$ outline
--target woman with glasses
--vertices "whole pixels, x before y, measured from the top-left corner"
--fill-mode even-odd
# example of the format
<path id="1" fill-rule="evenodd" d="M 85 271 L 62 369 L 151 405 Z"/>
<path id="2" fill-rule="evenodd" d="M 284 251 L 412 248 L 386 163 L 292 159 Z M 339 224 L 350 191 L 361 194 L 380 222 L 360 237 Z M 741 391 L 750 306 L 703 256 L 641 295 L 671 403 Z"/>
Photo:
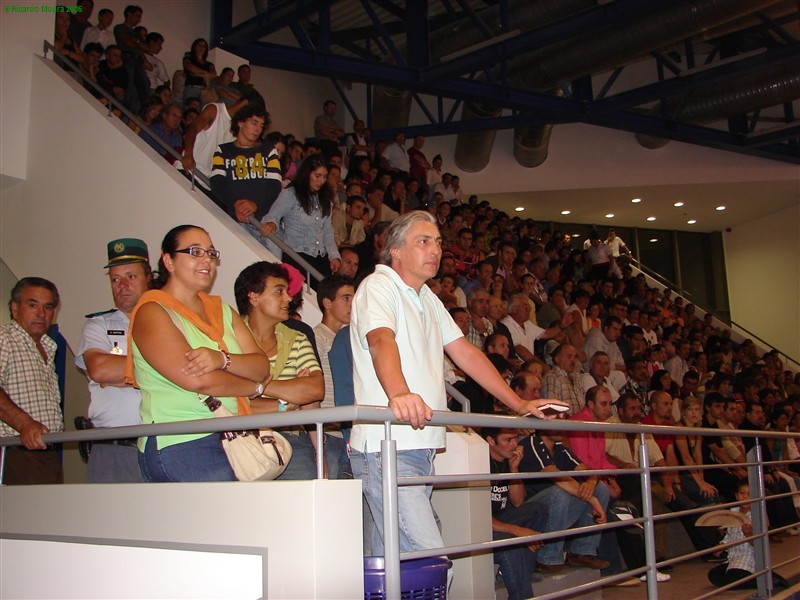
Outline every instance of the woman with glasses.
<path id="1" fill-rule="evenodd" d="M 131 315 L 131 353 L 128 359 L 128 380 L 137 384 L 143 394 L 140 412 L 144 424 L 212 418 L 213 414 L 202 402 L 209 396 L 217 397 L 233 414 L 250 414 L 249 397 L 260 396 L 269 380 L 269 364 L 250 331 L 236 312 L 216 297 L 206 293 L 212 284 L 220 255 L 205 229 L 190 225 L 182 225 L 171 230 L 163 240 L 157 288 L 144 294 Z M 218 433 L 199 433 L 139 438 L 139 460 L 145 481 L 223 481 L 236 479 L 222 447 Z"/>
<path id="2" fill-rule="evenodd" d="M 341 258 L 335 242 L 331 218 L 333 204 L 331 190 L 326 184 L 328 171 L 324 158 L 319 155 L 313 155 L 306 158 L 299 167 L 295 179 L 278 197 L 268 213 L 262 220 L 261 232 L 266 238 L 278 230 L 278 236 L 325 277 L 338 271 L 341 265 Z M 284 256 L 284 260 L 302 271 L 306 270 L 289 256 Z"/>

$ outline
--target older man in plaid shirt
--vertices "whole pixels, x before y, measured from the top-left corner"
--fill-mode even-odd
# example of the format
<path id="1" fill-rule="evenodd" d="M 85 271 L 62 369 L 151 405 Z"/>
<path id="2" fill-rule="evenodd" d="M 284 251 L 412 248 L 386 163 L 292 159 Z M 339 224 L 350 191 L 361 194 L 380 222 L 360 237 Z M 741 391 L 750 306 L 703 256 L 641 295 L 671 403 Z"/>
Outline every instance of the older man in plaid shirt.
<path id="1" fill-rule="evenodd" d="M 60 406 L 60 395 L 55 369 L 56 343 L 46 334 L 52 323 L 60 299 L 55 285 L 43 278 L 28 277 L 19 281 L 12 290 L 10 305 L 12 322 L 0 328 L 0 425 L 0 436 L 7 437 L 19 435 L 24 447 L 11 447 L 7 449 L 3 484 L 63 483 L 63 473 L 60 461 L 55 449 L 42 441 L 42 434 L 63 431 L 63 418 Z"/>

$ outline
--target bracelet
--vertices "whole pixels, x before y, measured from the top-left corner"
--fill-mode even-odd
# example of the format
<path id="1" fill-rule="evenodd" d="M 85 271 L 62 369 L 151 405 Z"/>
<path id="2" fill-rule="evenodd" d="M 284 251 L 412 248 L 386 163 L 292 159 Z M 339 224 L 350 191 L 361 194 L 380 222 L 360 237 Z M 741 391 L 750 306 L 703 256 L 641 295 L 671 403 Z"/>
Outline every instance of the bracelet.
<path id="1" fill-rule="evenodd" d="M 278 408 L 277 412 L 284 412 L 288 410 L 288 404 L 285 400 L 278 399 Z"/>
<path id="2" fill-rule="evenodd" d="M 230 368 L 231 364 L 231 357 L 229 353 L 225 350 L 221 349 L 220 350 L 224 358 L 224 363 L 222 367 L 221 366 L 221 370 L 226 371 Z"/>

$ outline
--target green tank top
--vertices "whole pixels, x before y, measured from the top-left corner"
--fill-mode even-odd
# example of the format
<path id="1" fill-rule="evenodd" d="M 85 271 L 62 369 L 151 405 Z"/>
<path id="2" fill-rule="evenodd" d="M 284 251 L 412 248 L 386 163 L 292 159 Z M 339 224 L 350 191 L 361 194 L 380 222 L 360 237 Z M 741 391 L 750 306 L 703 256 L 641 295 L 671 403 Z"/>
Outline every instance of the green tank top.
<path id="1" fill-rule="evenodd" d="M 198 394 L 184 389 L 164 377 L 145 361 L 132 339 L 132 353 L 136 381 L 140 388 L 142 398 L 140 409 L 143 424 L 162 423 L 213 418 L 213 414 L 202 402 Z M 218 345 L 188 321 L 172 310 L 161 305 L 170 315 L 176 323 L 181 323 L 184 334 L 191 348 L 207 347 L 218 351 Z M 224 340 L 230 353 L 242 353 L 233 330 L 231 308 L 223 302 Z M 210 434 L 190 434 L 157 436 L 157 446 L 159 450 L 175 444 L 184 443 L 205 437 Z M 234 415 L 238 413 L 237 401 L 236 397 L 219 397 L 221 401 Z M 140 451 L 144 451 L 147 438 L 140 438 L 138 444 Z M 176 359 L 183 360 L 182 356 Z"/>

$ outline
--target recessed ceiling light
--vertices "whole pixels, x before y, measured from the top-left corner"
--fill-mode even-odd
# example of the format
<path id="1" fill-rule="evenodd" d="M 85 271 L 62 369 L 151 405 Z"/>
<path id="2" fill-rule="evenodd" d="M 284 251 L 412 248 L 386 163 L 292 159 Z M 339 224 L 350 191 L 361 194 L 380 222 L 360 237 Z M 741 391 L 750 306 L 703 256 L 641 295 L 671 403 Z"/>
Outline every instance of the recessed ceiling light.
<path id="1" fill-rule="evenodd" d="M 561 213 L 563 215 L 568 215 L 572 212 L 569 210 L 562 210 Z"/>
<path id="2" fill-rule="evenodd" d="M 650 221 L 655 221 L 656 219 L 656 217 L 654 216 L 650 216 L 645 220 Z"/>
<path id="3" fill-rule="evenodd" d="M 697 221 L 695 219 L 691 219 L 687 221 L 687 224 L 694 225 L 692 224 L 696 224 Z"/>
<path id="4" fill-rule="evenodd" d="M 684 202 L 680 201 L 678 202 L 676 202 L 672 205 L 675 207 L 680 207 L 684 206 Z"/>
<path id="5" fill-rule="evenodd" d="M 630 201 L 633 203 L 639 203 L 643 200 L 640 198 L 634 198 Z"/>
<path id="6" fill-rule="evenodd" d="M 514 209 L 516 212 L 520 212 L 524 211 L 524 207 L 520 206 L 519 206 Z"/>
<path id="7" fill-rule="evenodd" d="M 613 213 L 609 213 L 605 215 L 605 218 L 613 218 L 615 215 Z"/>
<path id="8" fill-rule="evenodd" d="M 722 205 L 716 207 L 715 210 L 720 211 L 722 211 L 726 209 L 726 206 Z"/>
<path id="9" fill-rule="evenodd" d="M 659 242 L 658 241 L 658 239 L 656 238 L 652 238 L 648 241 L 651 243 Z"/>
<path id="10" fill-rule="evenodd" d="M 571 237 L 576 238 L 581 236 L 581 234 L 579 233 L 573 233 L 571 236 Z"/>

